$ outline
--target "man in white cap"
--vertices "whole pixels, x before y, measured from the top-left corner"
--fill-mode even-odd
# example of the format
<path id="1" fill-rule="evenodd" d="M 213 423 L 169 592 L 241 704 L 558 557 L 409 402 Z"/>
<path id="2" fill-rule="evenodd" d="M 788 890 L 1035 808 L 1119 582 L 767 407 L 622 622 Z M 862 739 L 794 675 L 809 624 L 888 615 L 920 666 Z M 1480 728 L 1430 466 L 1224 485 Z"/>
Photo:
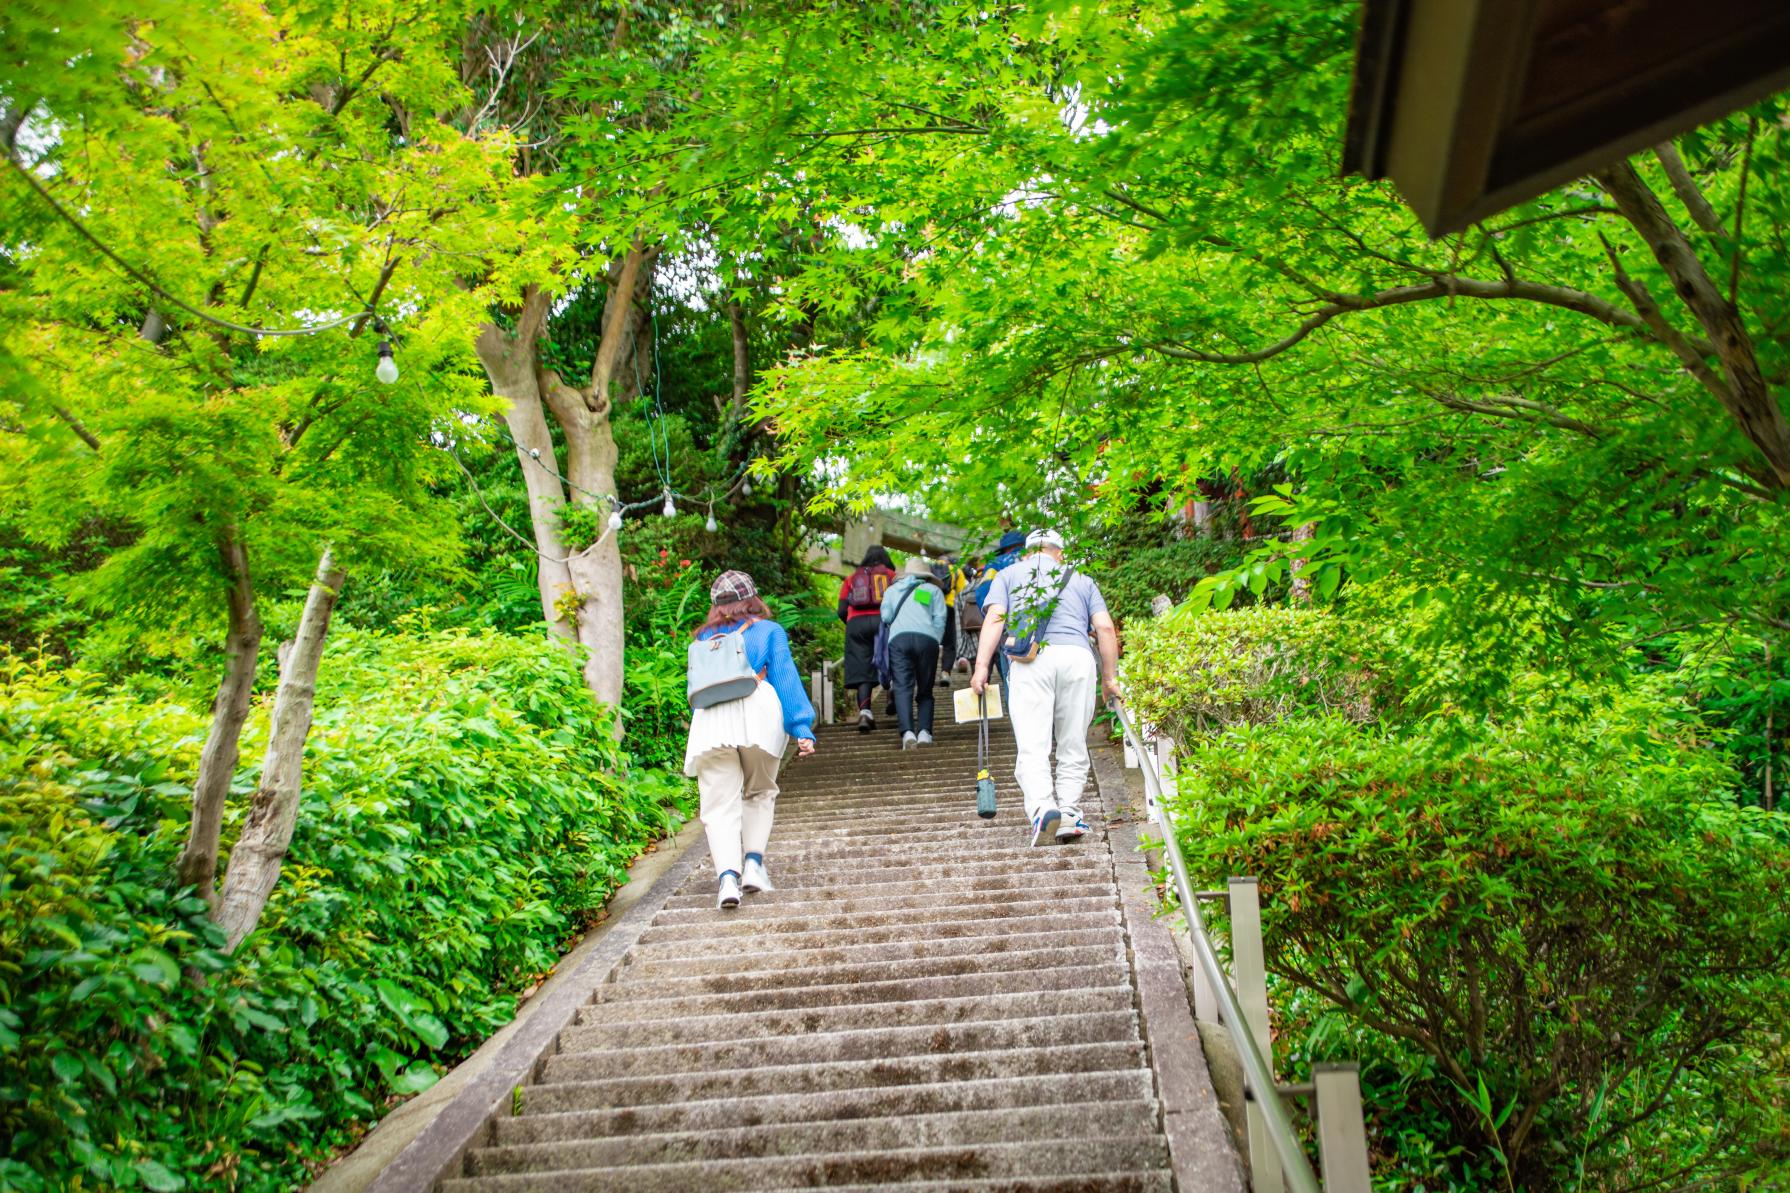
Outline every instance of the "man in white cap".
<path id="1" fill-rule="evenodd" d="M 1019 753 L 1015 773 L 1033 827 L 1033 845 L 1078 841 L 1087 830 L 1079 807 L 1089 768 L 1086 738 L 1097 700 L 1096 647 L 1099 655 L 1099 684 L 1110 698 L 1118 698 L 1118 639 L 1115 625 L 1097 584 L 1063 561 L 1063 538 L 1053 530 L 1036 530 L 1027 537 L 1028 556 L 997 575 L 984 604 L 984 620 L 971 687 L 979 693 L 986 689 L 991 664 L 998 649 L 1012 660 L 1006 698 Z M 1054 783 L 1049 761 L 1054 741 L 1056 756 Z"/>

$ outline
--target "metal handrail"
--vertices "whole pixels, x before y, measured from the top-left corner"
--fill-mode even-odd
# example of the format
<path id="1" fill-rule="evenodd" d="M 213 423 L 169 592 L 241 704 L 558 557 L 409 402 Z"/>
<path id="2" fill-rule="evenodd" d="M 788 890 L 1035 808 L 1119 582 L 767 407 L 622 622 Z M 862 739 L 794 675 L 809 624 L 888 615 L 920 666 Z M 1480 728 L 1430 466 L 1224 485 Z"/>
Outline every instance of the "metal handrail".
<path id="1" fill-rule="evenodd" d="M 1322 1193 L 1321 1187 L 1282 1099 L 1272 1072 L 1249 1031 L 1231 984 L 1221 965 L 1199 909 L 1199 905 L 1176 834 L 1173 818 L 1163 797 L 1163 783 L 1152 752 L 1146 751 L 1142 740 L 1117 700 L 1109 704 L 1138 759 L 1156 814 L 1196 958 L 1217 1003 L 1221 1018 L 1234 1037 L 1245 1076 L 1247 1090 L 1260 1110 L 1284 1174 L 1293 1193 Z"/>

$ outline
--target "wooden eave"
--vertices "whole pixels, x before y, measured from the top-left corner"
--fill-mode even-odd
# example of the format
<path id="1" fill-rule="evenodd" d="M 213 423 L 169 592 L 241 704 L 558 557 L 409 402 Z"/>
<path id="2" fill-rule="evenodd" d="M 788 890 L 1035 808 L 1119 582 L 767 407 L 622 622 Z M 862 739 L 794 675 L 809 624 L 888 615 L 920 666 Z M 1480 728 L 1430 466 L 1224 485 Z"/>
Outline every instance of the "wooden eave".
<path id="1" fill-rule="evenodd" d="M 1433 237 L 1448 233 L 1790 86 L 1790 0 L 1485 0 L 1364 0 L 1342 169 L 1372 179 L 1391 178 Z"/>

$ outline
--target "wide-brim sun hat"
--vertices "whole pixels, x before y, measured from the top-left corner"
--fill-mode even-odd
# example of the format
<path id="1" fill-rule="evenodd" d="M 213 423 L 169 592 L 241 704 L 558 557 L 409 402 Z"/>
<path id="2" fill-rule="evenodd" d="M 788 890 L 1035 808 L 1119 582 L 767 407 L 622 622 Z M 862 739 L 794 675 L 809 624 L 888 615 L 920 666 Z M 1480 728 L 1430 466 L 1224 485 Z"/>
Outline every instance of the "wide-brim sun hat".
<path id="1" fill-rule="evenodd" d="M 710 594 L 712 604 L 718 605 L 735 603 L 751 599 L 757 596 L 756 586 L 749 574 L 739 570 L 730 570 L 722 573 L 711 585 Z"/>
<path id="2" fill-rule="evenodd" d="M 1002 553 L 1022 547 L 1025 543 L 1027 536 L 1024 531 L 1014 530 L 1005 533 L 999 541 L 996 551 Z"/>
<path id="3" fill-rule="evenodd" d="M 925 577 L 931 576 L 932 572 L 930 564 L 920 556 L 916 555 L 909 558 L 906 565 L 906 574 L 910 576 Z"/>
<path id="4" fill-rule="evenodd" d="M 1025 539 L 1027 549 L 1034 550 L 1046 547 L 1053 547 L 1060 550 L 1064 548 L 1064 540 L 1058 532 L 1048 529 L 1039 529 L 1031 532 Z"/>

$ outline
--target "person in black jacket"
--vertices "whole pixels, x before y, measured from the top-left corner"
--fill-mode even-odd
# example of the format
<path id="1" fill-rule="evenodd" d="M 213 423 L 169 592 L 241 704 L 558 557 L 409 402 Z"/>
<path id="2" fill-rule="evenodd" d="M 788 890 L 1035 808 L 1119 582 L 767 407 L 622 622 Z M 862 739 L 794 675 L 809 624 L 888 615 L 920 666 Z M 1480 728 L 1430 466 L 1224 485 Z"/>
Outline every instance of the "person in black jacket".
<path id="1" fill-rule="evenodd" d="M 837 608 L 838 617 L 845 623 L 844 685 L 857 693 L 859 732 L 867 733 L 876 727 L 871 705 L 873 691 L 878 681 L 874 661 L 875 644 L 881 624 L 881 603 L 883 595 L 897 575 L 886 548 L 878 544 L 868 547 L 860 565 L 842 585 Z"/>

